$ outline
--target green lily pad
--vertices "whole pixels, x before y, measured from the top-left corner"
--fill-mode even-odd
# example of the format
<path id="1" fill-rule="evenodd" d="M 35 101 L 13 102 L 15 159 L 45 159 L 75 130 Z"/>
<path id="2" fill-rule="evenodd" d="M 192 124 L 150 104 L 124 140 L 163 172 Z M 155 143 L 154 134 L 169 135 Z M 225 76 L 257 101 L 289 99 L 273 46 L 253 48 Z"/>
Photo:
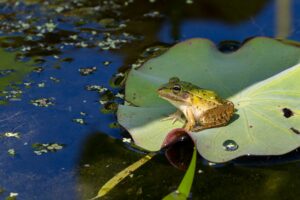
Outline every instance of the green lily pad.
<path id="1" fill-rule="evenodd" d="M 172 130 L 184 126 L 180 121 L 172 125 L 172 121 L 163 121 L 162 118 L 175 111 L 173 106 L 158 97 L 156 90 L 160 85 L 167 82 L 170 77 L 177 76 L 182 80 L 190 82 L 203 88 L 214 90 L 224 98 L 231 100 L 237 110 L 234 118 L 230 124 L 226 126 L 204 130 L 200 132 L 193 132 L 189 133 L 193 139 L 200 154 L 209 161 L 216 162 L 225 162 L 243 155 L 277 155 L 286 153 L 300 146 L 300 65 L 297 65 L 300 57 L 300 48 L 282 43 L 273 39 L 260 37 L 251 40 L 244 44 L 238 51 L 226 54 L 218 51 L 210 41 L 203 39 L 193 39 L 177 44 L 162 55 L 146 62 L 140 69 L 130 71 L 126 84 L 125 100 L 130 104 L 118 106 L 118 122 L 128 130 L 137 145 L 151 151 L 157 151 L 162 147 L 166 137 Z"/>

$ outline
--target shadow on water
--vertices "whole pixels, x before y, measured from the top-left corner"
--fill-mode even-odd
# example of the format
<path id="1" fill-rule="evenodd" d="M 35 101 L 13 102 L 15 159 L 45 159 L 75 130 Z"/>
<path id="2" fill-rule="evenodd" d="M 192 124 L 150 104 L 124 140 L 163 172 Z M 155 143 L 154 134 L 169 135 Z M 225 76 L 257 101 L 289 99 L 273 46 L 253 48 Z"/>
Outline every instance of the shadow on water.
<path id="1" fill-rule="evenodd" d="M 0 106 L 0 198 L 4 198 L 13 193 L 18 193 L 17 199 L 87 199 L 94 196 L 102 185 L 118 172 L 143 156 L 143 154 L 131 150 L 119 140 L 123 134 L 117 126 L 114 112 L 116 104 L 122 102 L 122 82 L 124 74 L 139 59 L 144 60 L 156 54 L 152 47 L 158 47 L 163 50 L 176 42 L 195 37 L 209 38 L 225 51 L 233 51 L 246 39 L 255 36 L 267 36 L 274 37 L 278 35 L 278 27 L 282 29 L 281 34 L 288 32 L 290 39 L 298 40 L 299 25 L 296 20 L 300 18 L 299 12 L 293 12 L 300 7 L 299 1 L 291 1 L 291 24 L 284 21 L 279 24 L 274 23 L 279 12 L 278 1 L 266 1 L 256 0 L 251 3 L 237 0 L 226 2 L 221 0 L 185 1 L 94 1 L 63 1 L 59 0 L 39 1 L 5 1 L 0 2 L 0 47 L 17 53 L 18 59 L 35 61 L 35 67 L 30 73 L 25 69 L 27 76 L 23 79 L 23 83 L 12 81 L 9 87 L 1 88 L 1 94 L 15 94 L 17 90 L 22 91 L 16 100 L 13 95 L 0 96 L 8 104 Z M 284 157 L 277 157 L 279 165 L 263 167 L 270 157 L 260 160 L 243 158 L 221 167 L 211 167 L 203 160 L 197 165 L 197 173 L 192 191 L 192 199 L 251 199 L 255 198 L 274 199 L 295 199 L 298 195 L 299 180 L 298 163 L 281 164 L 285 161 L 298 160 L 298 153 L 294 152 L 295 157 L 291 160 Z M 130 177 L 122 181 L 105 199 L 159 199 L 175 189 L 180 181 L 184 172 L 171 166 L 163 154 L 159 154 Z M 0 66 L 0 74 L 7 74 L 11 68 Z M 183 149 L 180 162 L 187 160 Z M 253 164 L 260 163 L 260 167 L 248 167 Z M 0 75 L 0 84 L 3 85 L 3 76 Z M 117 84 L 111 87 L 114 80 Z"/>

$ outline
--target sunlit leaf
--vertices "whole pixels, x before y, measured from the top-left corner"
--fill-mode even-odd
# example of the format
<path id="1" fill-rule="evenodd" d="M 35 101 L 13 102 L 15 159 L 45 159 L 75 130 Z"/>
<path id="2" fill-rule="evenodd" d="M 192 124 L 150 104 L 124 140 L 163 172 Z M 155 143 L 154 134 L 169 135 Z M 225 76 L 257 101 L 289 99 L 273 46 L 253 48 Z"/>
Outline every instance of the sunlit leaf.
<path id="1" fill-rule="evenodd" d="M 286 153 L 300 146 L 300 117 L 299 113 L 300 107 L 300 68 L 298 64 L 300 56 L 300 48 L 267 38 L 256 38 L 247 42 L 238 51 L 231 53 L 220 53 L 210 41 L 202 39 L 193 39 L 177 44 L 164 54 L 145 63 L 140 69 L 131 71 L 127 79 L 125 99 L 132 104 L 119 106 L 118 115 L 119 123 L 129 131 L 138 146 L 153 151 L 159 150 L 162 146 L 165 138 L 170 131 L 183 126 L 181 122 L 171 123 L 173 122 L 160 120 L 176 110 L 172 105 L 158 97 L 156 90 L 160 85 L 167 82 L 170 77 L 176 76 L 183 80 L 190 82 L 203 88 L 214 90 L 224 98 L 231 100 L 235 105 L 237 111 L 231 123 L 223 127 L 209 129 L 195 133 L 189 133 L 193 139 L 200 154 L 207 159 L 213 162 L 224 162 L 245 155 L 277 155 Z M 291 112 L 293 116 L 285 117 L 286 112 Z"/>

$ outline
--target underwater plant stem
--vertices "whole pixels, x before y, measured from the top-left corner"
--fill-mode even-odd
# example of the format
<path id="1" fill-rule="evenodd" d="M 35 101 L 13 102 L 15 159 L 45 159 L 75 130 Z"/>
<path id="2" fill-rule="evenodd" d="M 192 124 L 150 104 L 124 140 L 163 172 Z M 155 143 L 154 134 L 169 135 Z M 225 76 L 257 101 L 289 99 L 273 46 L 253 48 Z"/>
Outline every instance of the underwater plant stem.
<path id="1" fill-rule="evenodd" d="M 189 196 L 193 181 L 196 167 L 196 163 L 197 153 L 196 147 L 194 147 L 192 158 L 189 166 L 179 186 L 177 190 L 169 194 L 162 199 L 165 200 L 183 200 L 188 198 Z"/>

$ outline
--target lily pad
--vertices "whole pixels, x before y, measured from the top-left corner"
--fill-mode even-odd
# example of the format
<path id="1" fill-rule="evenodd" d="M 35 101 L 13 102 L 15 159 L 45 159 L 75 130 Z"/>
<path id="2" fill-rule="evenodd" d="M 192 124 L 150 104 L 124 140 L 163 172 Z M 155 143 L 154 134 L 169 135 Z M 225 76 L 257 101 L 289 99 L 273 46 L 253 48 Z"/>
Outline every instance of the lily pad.
<path id="1" fill-rule="evenodd" d="M 203 88 L 214 90 L 223 97 L 233 102 L 237 111 L 234 118 L 230 124 L 226 126 L 204 130 L 200 132 L 190 132 L 189 134 L 193 139 L 200 154 L 209 161 L 216 162 L 225 162 L 243 155 L 277 155 L 286 153 L 300 146 L 300 65 L 297 65 L 300 57 L 300 48 L 280 42 L 274 39 L 258 37 L 247 42 L 238 50 L 232 53 L 223 53 L 218 50 L 213 43 L 205 39 L 193 39 L 177 44 L 162 55 L 147 62 L 137 70 L 131 70 L 127 79 L 125 97 L 129 105 L 120 105 L 118 111 L 118 122 L 128 130 L 137 145 L 151 151 L 157 151 L 163 146 L 166 136 L 175 129 L 183 126 L 182 122 L 163 121 L 162 118 L 175 111 L 173 106 L 158 97 L 156 90 L 160 85 L 167 82 L 170 77 L 177 76 L 182 80 L 190 82 Z"/>

